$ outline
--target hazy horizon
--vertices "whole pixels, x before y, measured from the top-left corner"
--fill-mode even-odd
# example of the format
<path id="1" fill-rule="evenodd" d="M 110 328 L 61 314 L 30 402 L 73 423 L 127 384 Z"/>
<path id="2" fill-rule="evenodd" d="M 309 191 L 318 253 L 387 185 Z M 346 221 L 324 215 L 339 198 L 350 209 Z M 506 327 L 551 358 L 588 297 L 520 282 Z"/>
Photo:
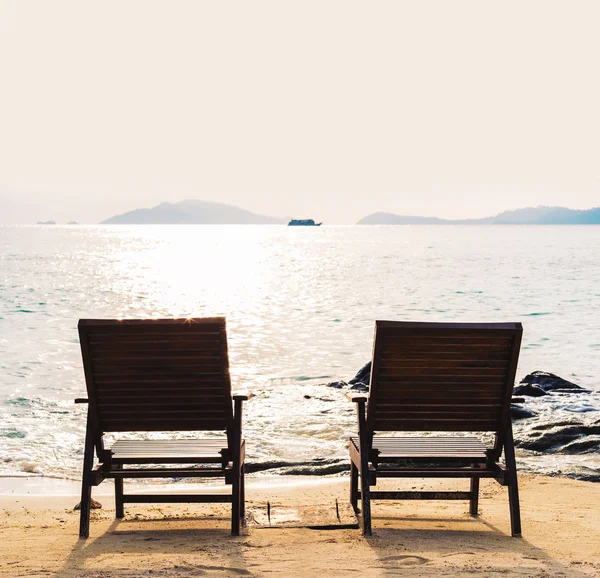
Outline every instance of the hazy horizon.
<path id="1" fill-rule="evenodd" d="M 103 221 L 89 223 L 77 221 L 70 219 L 62 221 L 58 221 L 49 217 L 48 219 L 40 220 L 34 222 L 14 223 L 4 223 L 0 222 L 0 225 L 29 225 L 47 221 L 55 221 L 57 225 L 66 224 L 70 221 L 74 221 L 78 224 L 85 225 L 102 225 Z M 493 214 L 480 215 L 463 219 L 481 219 L 489 217 L 495 217 L 497 214 L 533 208 L 540 208 L 539 207 L 526 207 L 510 208 L 504 209 Z M 280 215 L 260 214 L 260 216 L 282 219 L 303 218 L 310 218 L 310 215 Z M 399 215 L 397 216 L 413 217 L 440 218 L 444 220 L 461 220 L 464 218 L 456 217 L 447 219 L 438 215 Z M 393 214 L 386 211 L 373 211 L 362 216 L 366 217 L 380 213 Z M 329 222 L 328 225 L 356 225 L 358 221 L 351 223 L 345 223 Z M 110 216 L 113 217 L 135 211 L 135 208 L 130 211 L 126 211 Z M 191 199 L 181 199 L 181 201 L 205 201 L 205 199 Z M 136 207 L 136 209 L 146 209 L 154 207 Z M 237 208 L 248 210 L 247 207 L 237 206 Z M 559 207 L 561 208 L 572 209 L 572 207 Z M 588 207 L 591 209 L 598 207 Z M 174 201 L 175 204 L 180 201 Z M 233 208 L 237 205 L 231 205 Z M 216 201 L 208 201 L 211 202 L 218 202 Z"/>
<path id="2" fill-rule="evenodd" d="M 596 27 L 600 14 L 597 2 L 507 2 L 500 6 L 472 1 L 411 3 L 307 2 L 298 5 L 268 1 L 216 4 L 145 2 L 86 4 L 70 1 L 21 3 L 0 0 L 0 224 L 46 221 L 94 223 L 131 210 L 190 198 L 231 204 L 259 214 L 277 217 L 311 217 L 329 224 L 350 224 L 375 211 L 453 219 L 485 217 L 507 210 L 540 205 L 587 209 L 599 205 L 600 82 L 596 73 L 600 42 Z"/>
<path id="3" fill-rule="evenodd" d="M 419 215 L 403 215 L 397 214 L 398 216 L 419 218 L 423 217 L 428 218 L 438 218 L 449 221 L 457 220 L 475 220 L 490 217 L 494 217 L 499 214 L 512 212 L 522 210 L 541 208 L 541 205 L 536 207 L 526 207 L 510 208 L 504 209 L 493 214 L 480 215 L 466 218 L 459 217 L 447 218 L 435 214 Z M 41 219 L 34 222 L 8 223 L 0 222 L 0 225 L 21 225 L 36 224 L 53 221 L 58 225 L 72 222 L 85 225 L 101 224 L 110 217 L 114 217 L 133 212 L 137 209 L 147 209 L 155 207 L 137 207 L 130 211 L 126 211 L 111 216 L 98 222 L 83 222 L 72 219 L 67 219 L 62 221 L 50 218 L 46 219 Z M 260 216 L 286 220 L 298 217 L 298 215 L 284 215 L 262 214 L 254 213 Z M 394 214 L 386 211 L 374 211 L 370 213 L 363 215 L 363 218 L 377 214 Z M 350 223 L 329 222 L 328 225 L 350 225 L 359 224 L 358 221 Z M 189 199 L 181 199 L 181 201 L 199 201 L 204 203 L 205 199 Z M 230 205 L 226 203 L 221 203 L 232 207 L 247 210 L 247 207 L 241 206 Z M 310 218 L 310 215 L 300 215 L 299 218 Z M 572 207 L 556 207 L 572 210 Z M 599 208 L 597 207 L 590 207 L 582 210 Z M 175 205 L 180 201 L 172 201 Z M 211 203 L 216 201 L 207 201 Z"/>

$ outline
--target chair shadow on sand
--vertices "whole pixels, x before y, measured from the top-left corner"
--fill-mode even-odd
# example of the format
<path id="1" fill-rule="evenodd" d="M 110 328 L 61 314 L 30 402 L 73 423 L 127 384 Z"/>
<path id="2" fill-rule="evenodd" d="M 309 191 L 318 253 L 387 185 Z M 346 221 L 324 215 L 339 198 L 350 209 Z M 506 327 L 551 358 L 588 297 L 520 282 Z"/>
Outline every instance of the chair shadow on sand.
<path id="1" fill-rule="evenodd" d="M 516 539 L 490 522 L 482 514 L 476 517 L 466 516 L 462 518 L 453 517 L 391 516 L 375 516 L 379 524 L 373 536 L 364 538 L 381 562 L 381 567 L 389 570 L 421 567 L 422 576 L 434 571 L 434 566 L 429 565 L 428 553 L 436 553 L 435 569 L 441 571 L 441 575 L 470 576 L 476 571 L 480 575 L 491 573 L 503 573 L 531 577 L 555 575 L 584 578 L 590 575 L 570 565 L 566 565 L 552 557 L 547 552 L 528 541 L 526 536 Z M 446 526 L 455 524 L 469 526 L 464 529 L 450 529 Z M 403 528 L 402 523 L 411 523 L 412 528 Z M 482 529 L 474 529 L 473 525 L 482 524 Z M 415 523 L 421 525 L 418 529 L 413 528 Z M 486 553 L 494 557 L 486 559 Z M 441 568 L 439 558 L 444 560 Z"/>
<path id="2" fill-rule="evenodd" d="M 255 576 L 256 566 L 269 567 L 276 573 L 278 568 L 269 562 L 269 547 L 249 559 L 249 543 L 254 533 L 268 533 L 276 544 L 276 530 L 254 528 L 241 537 L 232 537 L 228 531 L 228 516 L 223 511 L 210 516 L 219 528 L 186 528 L 182 526 L 191 522 L 206 523 L 206 514 L 166 514 L 155 517 L 113 520 L 102 534 L 85 540 L 77 540 L 62 569 L 56 575 L 82 578 L 95 576 L 127 578 L 143 575 L 169 576 Z M 514 539 L 509 533 L 489 522 L 485 517 L 425 517 L 417 515 L 399 516 L 375 516 L 377 525 L 373 536 L 360 538 L 363 546 L 372 551 L 373 556 L 366 556 L 350 570 L 364 570 L 366 575 L 396 573 L 411 576 L 434 574 L 460 576 L 484 575 L 496 573 L 533 577 L 555 575 L 584 578 L 590 575 L 572 566 L 560 562 L 524 538 Z M 355 534 L 356 530 L 322 531 L 329 540 L 336 540 L 342 559 L 348 547 L 348 532 Z M 308 539 L 314 537 L 315 530 L 304 531 Z"/>
<path id="3" fill-rule="evenodd" d="M 190 514 L 166 514 L 155 517 L 141 518 L 135 515 L 130 519 L 114 519 L 104 533 L 87 539 L 78 538 L 61 571 L 57 572 L 57 576 L 89 577 L 103 576 L 136 577 L 141 575 L 172 576 L 203 576 L 214 572 L 224 576 L 247 576 L 252 574 L 245 566 L 245 560 L 242 552 L 247 536 L 232 537 L 228 531 L 229 515 L 224 512 L 210 515 L 210 520 L 216 522 L 217 528 L 198 527 L 194 528 L 181 527 L 192 522 L 206 522 L 206 513 Z M 202 557 L 204 563 L 196 563 L 192 560 Z"/>

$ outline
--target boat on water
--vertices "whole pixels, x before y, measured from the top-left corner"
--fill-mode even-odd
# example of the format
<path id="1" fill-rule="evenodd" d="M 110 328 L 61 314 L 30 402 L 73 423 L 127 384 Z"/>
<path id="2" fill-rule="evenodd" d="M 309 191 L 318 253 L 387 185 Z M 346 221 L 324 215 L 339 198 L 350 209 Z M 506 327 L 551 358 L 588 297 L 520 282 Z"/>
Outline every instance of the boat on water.
<path id="1" fill-rule="evenodd" d="M 323 223 L 317 223 L 312 219 L 293 219 L 289 221 L 288 226 L 319 226 Z"/>

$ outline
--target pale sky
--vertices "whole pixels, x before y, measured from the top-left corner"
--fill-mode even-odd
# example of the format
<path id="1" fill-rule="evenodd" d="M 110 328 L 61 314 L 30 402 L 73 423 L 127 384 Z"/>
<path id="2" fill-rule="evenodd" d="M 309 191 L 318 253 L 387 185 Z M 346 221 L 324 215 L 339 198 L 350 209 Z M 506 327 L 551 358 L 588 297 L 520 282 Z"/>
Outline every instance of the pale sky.
<path id="1" fill-rule="evenodd" d="M 374 211 L 456 218 L 486 216 L 505 209 L 542 204 L 586 208 L 600 205 L 600 3 L 596 0 L 440 1 L 284 1 L 46 1 L 0 0 L 0 223 L 31 223 L 40 220 L 95 222 L 132 209 L 191 198 L 224 202 L 272 216 L 312 217 L 330 223 L 352 223 Z"/>

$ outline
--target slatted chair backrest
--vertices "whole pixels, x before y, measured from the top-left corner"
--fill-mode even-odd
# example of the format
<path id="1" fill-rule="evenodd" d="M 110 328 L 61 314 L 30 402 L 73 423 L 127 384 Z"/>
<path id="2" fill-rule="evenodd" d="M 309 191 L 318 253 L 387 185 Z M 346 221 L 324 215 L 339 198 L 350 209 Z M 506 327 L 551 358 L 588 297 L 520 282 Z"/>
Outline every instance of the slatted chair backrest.
<path id="1" fill-rule="evenodd" d="M 96 434 L 124 431 L 166 431 L 225 430 L 230 427 L 233 417 L 225 318 L 194 318 L 158 320 L 79 320 L 79 331 L 90 409 L 95 421 Z"/>
<path id="2" fill-rule="evenodd" d="M 476 324 L 442 323 L 420 323 L 376 321 L 375 334 L 367 417 L 367 431 L 501 431 L 510 424 L 510 404 L 519 354 L 522 331 L 521 323 Z"/>

